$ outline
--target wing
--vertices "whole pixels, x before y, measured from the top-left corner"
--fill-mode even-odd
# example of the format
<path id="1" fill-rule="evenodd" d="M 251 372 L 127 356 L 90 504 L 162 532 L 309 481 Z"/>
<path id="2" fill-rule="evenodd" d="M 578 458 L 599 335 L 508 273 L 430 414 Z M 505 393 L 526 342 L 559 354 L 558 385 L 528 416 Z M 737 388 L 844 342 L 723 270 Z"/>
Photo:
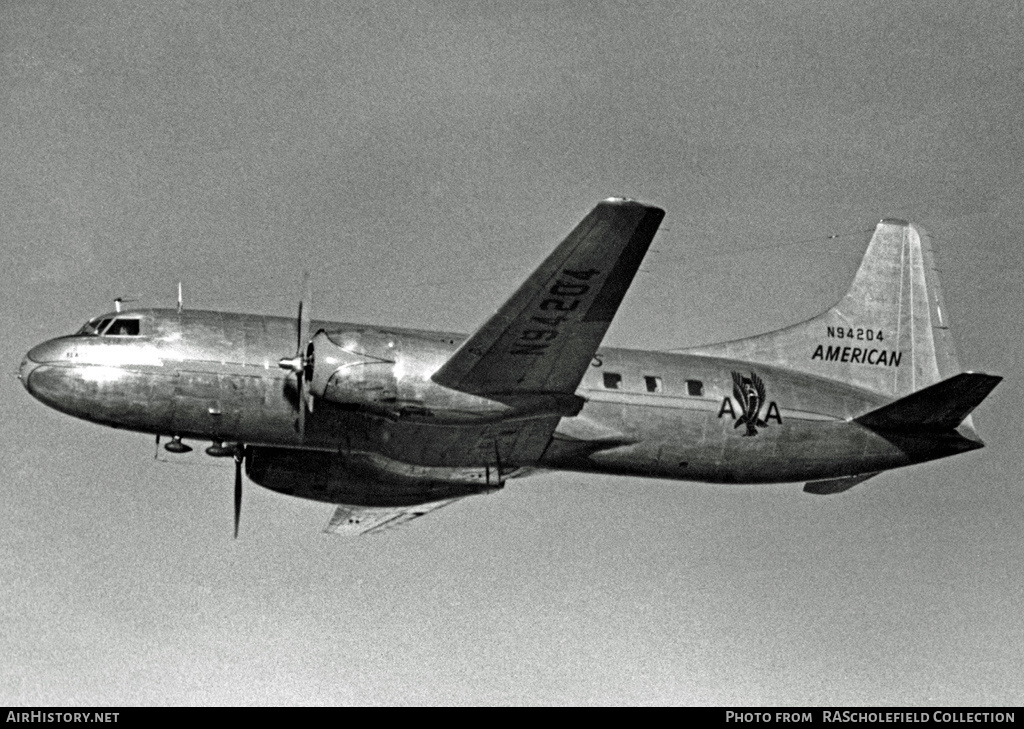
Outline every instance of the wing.
<path id="1" fill-rule="evenodd" d="M 339 505 L 324 532 L 345 536 L 358 536 L 366 534 L 377 534 L 400 526 L 416 518 L 455 502 L 456 498 L 409 506 L 383 507 L 369 507 L 345 505 Z"/>
<path id="2" fill-rule="evenodd" d="M 635 274 L 665 214 L 662 209 L 614 197 L 598 204 L 497 312 L 473 334 L 431 378 L 438 384 L 465 392 L 488 396 L 527 396 L 541 394 L 573 396 Z"/>

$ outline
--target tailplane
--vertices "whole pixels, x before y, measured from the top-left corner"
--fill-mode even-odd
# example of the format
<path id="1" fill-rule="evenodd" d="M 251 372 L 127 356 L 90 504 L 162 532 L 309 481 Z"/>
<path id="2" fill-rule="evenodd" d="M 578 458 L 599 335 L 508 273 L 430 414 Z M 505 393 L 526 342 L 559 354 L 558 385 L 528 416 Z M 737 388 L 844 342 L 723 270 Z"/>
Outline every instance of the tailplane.
<path id="1" fill-rule="evenodd" d="M 785 367 L 848 383 L 893 398 L 901 398 L 958 374 L 960 370 L 949 330 L 949 325 L 928 236 L 917 227 L 902 220 L 884 219 L 877 225 L 854 280 L 846 296 L 829 311 L 802 323 L 762 335 L 729 342 L 681 350 L 690 354 L 732 358 Z"/>
<path id="2" fill-rule="evenodd" d="M 902 431 L 914 430 L 940 432 L 956 429 L 998 384 L 1003 377 L 978 373 L 966 372 L 923 389 L 855 418 L 855 422 L 877 431 L 897 430 Z"/>

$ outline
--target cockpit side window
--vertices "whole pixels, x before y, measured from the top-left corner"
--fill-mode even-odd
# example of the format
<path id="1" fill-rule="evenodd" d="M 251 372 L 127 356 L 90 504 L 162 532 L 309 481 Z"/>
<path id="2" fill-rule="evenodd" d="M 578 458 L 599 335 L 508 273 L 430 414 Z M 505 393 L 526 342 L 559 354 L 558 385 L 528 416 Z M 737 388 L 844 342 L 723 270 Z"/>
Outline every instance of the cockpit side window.
<path id="1" fill-rule="evenodd" d="M 140 323 L 138 319 L 129 319 L 119 318 L 114 320 L 105 333 L 106 336 L 138 336 L 140 332 Z"/>

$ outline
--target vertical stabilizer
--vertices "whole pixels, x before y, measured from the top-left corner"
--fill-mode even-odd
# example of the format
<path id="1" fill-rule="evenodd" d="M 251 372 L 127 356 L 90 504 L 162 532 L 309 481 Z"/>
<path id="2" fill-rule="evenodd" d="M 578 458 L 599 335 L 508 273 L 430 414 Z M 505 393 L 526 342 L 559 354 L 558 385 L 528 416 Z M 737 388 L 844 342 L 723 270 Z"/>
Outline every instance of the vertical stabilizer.
<path id="1" fill-rule="evenodd" d="M 727 357 L 781 366 L 852 384 L 896 399 L 960 373 L 928 235 L 905 220 L 884 219 L 876 227 L 854 281 L 845 297 L 834 307 L 813 319 L 773 332 L 749 338 L 684 350 L 691 354 Z"/>

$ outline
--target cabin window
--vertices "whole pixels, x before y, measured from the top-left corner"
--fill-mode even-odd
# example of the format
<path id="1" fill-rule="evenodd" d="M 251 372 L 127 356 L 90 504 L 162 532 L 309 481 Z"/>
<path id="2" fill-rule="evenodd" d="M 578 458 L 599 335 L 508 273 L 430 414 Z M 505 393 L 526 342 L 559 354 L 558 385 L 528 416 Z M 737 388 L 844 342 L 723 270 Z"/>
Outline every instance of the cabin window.
<path id="1" fill-rule="evenodd" d="M 655 376 L 645 376 L 644 378 L 647 392 L 652 393 L 658 393 L 662 392 L 662 378 Z"/>
<path id="2" fill-rule="evenodd" d="M 695 397 L 703 396 L 704 390 L 702 381 L 696 380 L 686 380 L 687 395 Z"/>
<path id="3" fill-rule="evenodd" d="M 622 381 L 622 375 L 615 373 L 605 372 L 603 375 L 603 383 L 605 388 L 612 389 L 620 389 Z"/>
<path id="4" fill-rule="evenodd" d="M 138 336 L 140 332 L 140 323 L 138 319 L 123 319 L 119 318 L 114 321 L 106 332 L 106 336 Z"/>

